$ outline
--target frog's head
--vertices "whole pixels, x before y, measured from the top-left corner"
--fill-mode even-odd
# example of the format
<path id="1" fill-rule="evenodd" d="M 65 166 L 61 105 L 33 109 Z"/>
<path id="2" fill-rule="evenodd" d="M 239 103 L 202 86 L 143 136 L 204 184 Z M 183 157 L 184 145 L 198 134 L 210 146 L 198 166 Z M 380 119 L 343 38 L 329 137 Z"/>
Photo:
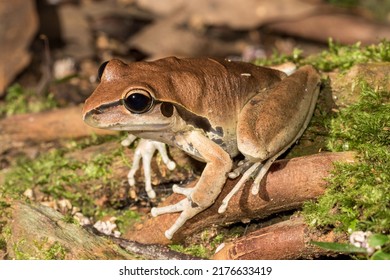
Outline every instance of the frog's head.
<path id="1" fill-rule="evenodd" d="M 115 59 L 108 62 L 103 63 L 99 69 L 98 76 L 100 83 L 91 96 L 86 101 L 83 110 L 83 118 L 86 123 L 94 127 L 116 130 L 137 131 L 159 131 L 164 130 L 173 125 L 177 112 L 172 101 L 161 100 L 156 97 L 156 91 L 150 84 L 143 82 L 146 69 L 143 69 L 146 63 L 140 63 L 138 67 L 132 67 L 118 60 Z M 143 73 L 138 72 L 143 70 Z"/>

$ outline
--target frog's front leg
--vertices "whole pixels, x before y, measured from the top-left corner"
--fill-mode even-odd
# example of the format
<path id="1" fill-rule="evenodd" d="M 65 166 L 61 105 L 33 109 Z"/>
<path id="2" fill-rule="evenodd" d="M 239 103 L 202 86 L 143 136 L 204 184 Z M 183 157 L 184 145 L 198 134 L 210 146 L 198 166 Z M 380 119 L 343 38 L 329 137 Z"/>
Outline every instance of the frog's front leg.
<path id="1" fill-rule="evenodd" d="M 135 179 L 134 177 L 140 166 L 140 162 L 141 158 L 144 172 L 145 182 L 145 190 L 149 198 L 155 198 L 156 194 L 152 187 L 151 178 L 151 161 L 157 149 L 160 154 L 163 161 L 167 166 L 169 170 L 173 170 L 176 166 L 175 162 L 170 160 L 168 156 L 166 148 L 166 144 L 159 142 L 141 138 L 135 150 L 134 155 L 132 166 L 128 174 L 128 181 L 130 186 L 135 186 Z M 128 146 L 132 144 L 137 137 L 131 134 L 120 143 L 124 146 Z"/>
<path id="2" fill-rule="evenodd" d="M 229 194 L 225 197 L 218 212 L 224 212 L 230 199 L 249 178 L 254 177 L 254 182 L 252 188 L 252 194 L 257 194 L 261 181 L 273 162 L 291 146 L 302 135 L 310 120 L 314 110 L 319 91 L 320 77 L 314 68 L 310 66 L 305 66 L 296 71 L 292 75 L 285 78 L 274 87 L 265 92 L 262 92 L 253 97 L 244 107 L 239 116 L 237 128 L 237 141 L 239 150 L 245 157 L 246 163 L 244 164 L 243 175 L 237 184 Z M 229 177 L 235 177 L 238 172 L 232 172 Z"/>
<path id="3" fill-rule="evenodd" d="M 177 143 L 183 150 L 196 157 L 205 161 L 206 165 L 199 180 L 194 188 L 188 189 L 175 186 L 172 191 L 187 196 L 184 199 L 176 204 L 158 208 L 153 208 L 151 212 L 154 217 L 162 214 L 176 212 L 181 212 L 180 216 L 171 227 L 165 232 L 165 236 L 170 240 L 173 235 L 186 221 L 207 208 L 212 205 L 220 193 L 227 178 L 228 173 L 232 167 L 232 160 L 227 152 L 223 150 L 220 146 L 213 142 L 202 133 L 198 131 L 192 131 L 186 135 L 176 136 Z"/>

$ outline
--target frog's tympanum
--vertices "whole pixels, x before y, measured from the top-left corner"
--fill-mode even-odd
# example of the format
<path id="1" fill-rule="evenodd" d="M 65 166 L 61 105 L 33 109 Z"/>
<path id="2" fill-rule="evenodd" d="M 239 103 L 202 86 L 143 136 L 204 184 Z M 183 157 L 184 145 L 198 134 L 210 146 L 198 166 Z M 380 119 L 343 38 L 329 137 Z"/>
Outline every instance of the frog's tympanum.
<path id="1" fill-rule="evenodd" d="M 100 83 L 93 93 L 86 101 L 83 112 L 84 121 L 93 127 L 127 131 L 140 138 L 161 142 L 178 147 L 191 156 L 206 163 L 205 167 L 195 187 L 189 189 L 176 186 L 172 190 L 184 196 L 183 200 L 174 205 L 151 209 L 152 216 L 175 212 L 181 212 L 180 216 L 165 234 L 168 239 L 188 220 L 213 204 L 227 180 L 242 175 L 236 186 L 224 199 L 219 209 L 221 213 L 226 210 L 229 200 L 249 178 L 254 178 L 252 193 L 257 194 L 262 179 L 275 159 L 283 153 L 301 136 L 312 116 L 318 95 L 320 79 L 315 69 L 310 66 L 301 67 L 289 76 L 280 71 L 247 63 L 205 58 L 183 59 L 170 57 L 150 62 L 135 62 L 127 64 L 115 59 L 103 64 L 99 70 Z M 233 169 L 233 158 L 241 153 L 245 158 L 237 168 Z"/>

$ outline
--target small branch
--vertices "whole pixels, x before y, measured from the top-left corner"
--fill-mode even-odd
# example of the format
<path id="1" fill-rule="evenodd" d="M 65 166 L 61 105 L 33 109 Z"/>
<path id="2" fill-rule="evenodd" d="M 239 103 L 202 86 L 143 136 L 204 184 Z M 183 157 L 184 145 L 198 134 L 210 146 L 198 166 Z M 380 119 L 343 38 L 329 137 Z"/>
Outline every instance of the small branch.
<path id="1" fill-rule="evenodd" d="M 128 252 L 138 255 L 150 260 L 199 260 L 200 258 L 185 254 L 174 251 L 169 249 L 165 246 L 160 245 L 156 244 L 142 244 L 138 242 L 127 240 L 122 238 L 118 238 L 112 237 L 112 239 L 115 243 Z"/>

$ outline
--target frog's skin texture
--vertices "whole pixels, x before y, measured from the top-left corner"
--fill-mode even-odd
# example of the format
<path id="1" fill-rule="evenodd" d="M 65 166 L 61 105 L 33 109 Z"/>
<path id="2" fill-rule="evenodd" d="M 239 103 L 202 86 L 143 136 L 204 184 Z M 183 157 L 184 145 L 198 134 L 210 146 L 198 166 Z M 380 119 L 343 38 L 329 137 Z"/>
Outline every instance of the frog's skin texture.
<path id="1" fill-rule="evenodd" d="M 228 179 L 243 175 L 235 187 L 227 196 L 220 207 L 219 212 L 225 211 L 230 198 L 251 177 L 255 178 L 251 193 L 258 193 L 260 183 L 273 161 L 290 147 L 302 134 L 309 122 L 314 110 L 319 91 L 320 77 L 312 66 L 304 66 L 289 76 L 280 71 L 247 63 L 205 58 L 183 59 L 171 57 L 151 62 L 137 62 L 126 64 L 118 60 L 112 60 L 101 67 L 100 71 L 101 83 L 87 100 L 83 112 L 84 121 L 93 127 L 128 131 L 135 136 L 176 146 L 196 159 L 207 163 L 199 180 L 194 188 L 182 188 L 174 185 L 173 191 L 186 197 L 175 205 L 152 209 L 152 215 L 156 216 L 167 213 L 181 212 L 180 216 L 165 234 L 169 240 L 186 221 L 213 204 Z M 237 169 L 233 170 L 233 158 L 240 153 L 246 158 Z"/>

